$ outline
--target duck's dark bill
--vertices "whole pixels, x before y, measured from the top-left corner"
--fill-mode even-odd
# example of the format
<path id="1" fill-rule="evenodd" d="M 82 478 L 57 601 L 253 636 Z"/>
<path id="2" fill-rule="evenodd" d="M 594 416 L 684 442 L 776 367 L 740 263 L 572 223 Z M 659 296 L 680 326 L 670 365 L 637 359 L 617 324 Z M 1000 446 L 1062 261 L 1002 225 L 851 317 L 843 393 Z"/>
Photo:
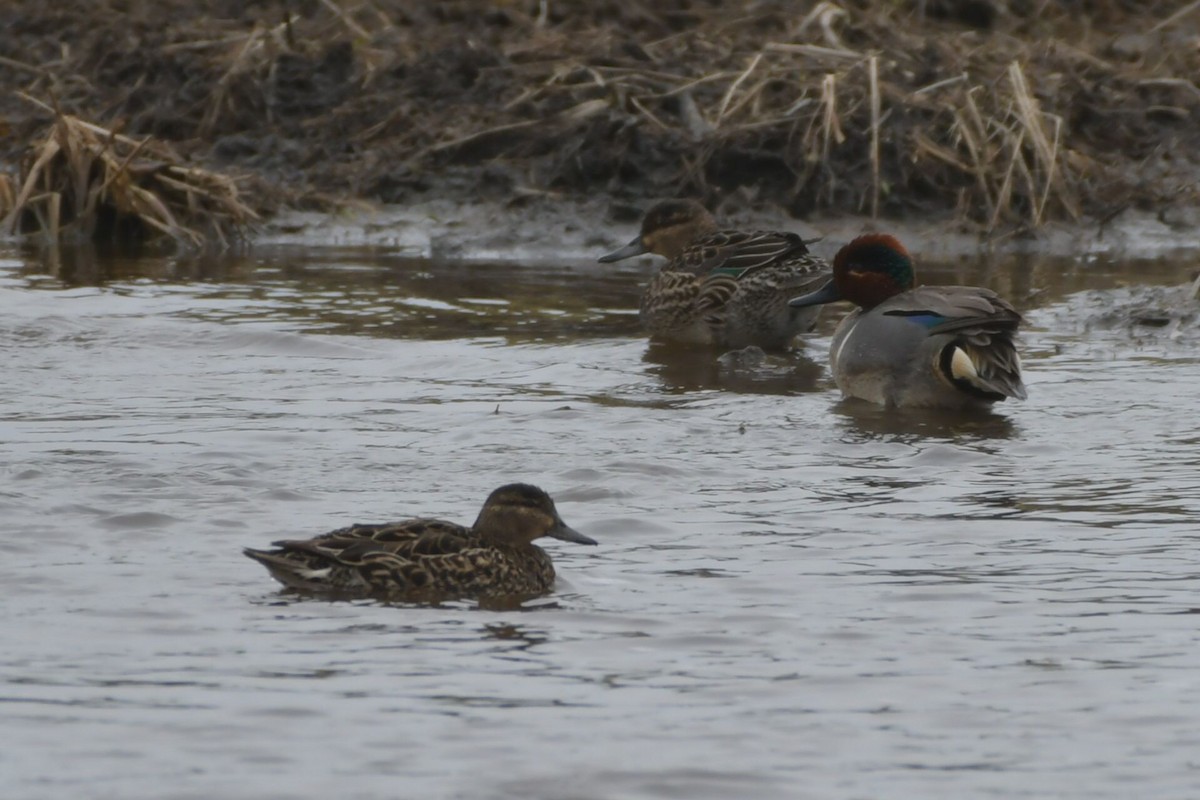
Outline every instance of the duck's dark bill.
<path id="1" fill-rule="evenodd" d="M 627 245 L 613 252 L 599 258 L 598 261 L 602 263 L 608 263 L 643 254 L 647 252 L 646 248 L 642 243 L 640 235 Z"/>
<path id="2" fill-rule="evenodd" d="M 569 542 L 588 545 L 597 545 L 596 541 L 572 528 L 559 520 L 559 523 L 545 534 L 547 536 Z"/>
<path id="3" fill-rule="evenodd" d="M 789 302 L 789 306 L 794 307 L 801 307 L 819 305 L 837 301 L 842 298 L 831 278 L 825 285 L 813 292 L 793 298 Z"/>

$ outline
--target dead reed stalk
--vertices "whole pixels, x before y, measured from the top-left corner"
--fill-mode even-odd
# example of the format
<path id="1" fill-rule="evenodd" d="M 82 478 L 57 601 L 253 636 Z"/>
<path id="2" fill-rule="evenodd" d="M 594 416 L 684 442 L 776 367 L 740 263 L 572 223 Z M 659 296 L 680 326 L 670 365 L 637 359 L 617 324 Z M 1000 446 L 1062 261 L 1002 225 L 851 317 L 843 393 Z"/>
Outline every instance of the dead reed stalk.
<path id="1" fill-rule="evenodd" d="M 871 147 L 870 156 L 872 172 L 872 191 L 871 214 L 872 218 L 878 218 L 880 193 L 880 154 L 879 150 L 881 105 L 878 75 L 878 59 L 876 55 L 870 55 L 868 62 L 870 107 L 871 130 Z"/>

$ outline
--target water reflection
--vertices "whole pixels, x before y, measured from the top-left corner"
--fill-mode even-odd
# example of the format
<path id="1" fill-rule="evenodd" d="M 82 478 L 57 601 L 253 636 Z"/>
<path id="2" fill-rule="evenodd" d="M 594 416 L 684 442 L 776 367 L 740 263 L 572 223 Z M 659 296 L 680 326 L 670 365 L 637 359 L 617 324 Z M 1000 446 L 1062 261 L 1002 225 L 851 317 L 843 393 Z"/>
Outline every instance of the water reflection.
<path id="1" fill-rule="evenodd" d="M 26 244 L 23 251 L 26 257 L 25 274 L 36 276 L 46 275 L 57 279 L 63 287 L 99 286 L 129 281 L 146 280 L 177 283 L 234 281 L 252 280 L 259 262 L 245 252 L 205 253 L 177 255 L 146 244 L 116 245 L 88 242 L 72 244 Z"/>
<path id="2" fill-rule="evenodd" d="M 668 343 L 649 343 L 642 361 L 649 366 L 649 373 L 659 379 L 665 392 L 675 394 L 704 390 L 722 390 L 740 393 L 788 395 L 822 390 L 819 381 L 825 373 L 825 368 L 811 358 L 808 350 L 783 353 L 766 353 L 757 346 L 723 353 L 713 349 Z"/>
<path id="3" fill-rule="evenodd" d="M 518 264 L 465 261 L 436 262 L 364 248 L 314 249 L 296 247 L 268 248 L 218 255 L 163 256 L 130 254 L 114 257 L 93 245 L 72 248 L 26 249 L 21 274 L 37 287 L 52 288 L 44 279 L 52 278 L 60 288 L 87 286 L 105 287 L 119 294 L 140 288 L 189 286 L 205 301 L 190 312 L 193 316 L 225 322 L 274 320 L 294 323 L 301 330 L 336 334 L 429 340 L 496 337 L 512 343 L 555 342 L 636 334 L 637 276 L 621 270 L 594 271 L 571 266 L 530 268 Z"/>
<path id="4" fill-rule="evenodd" d="M 151 251 L 115 253 L 93 245 L 70 247 L 25 247 L 20 275 L 40 288 L 98 286 L 120 293 L 149 286 L 193 286 L 197 295 L 211 302 L 191 310 L 195 316 L 226 321 L 275 319 L 294 323 L 303 330 L 393 338 L 436 339 L 499 337 L 508 342 L 558 342 L 613 337 L 641 337 L 636 311 L 642 285 L 654 265 L 641 263 L 597 270 L 590 263 L 532 267 L 511 262 L 429 261 L 374 247 L 313 248 L 294 246 L 261 247 L 232 253 L 167 256 Z M 1098 295 L 1128 282 L 1128 262 L 1105 257 L 1081 260 L 1032 254 L 987 254 L 946 263 L 921 263 L 920 278 L 925 283 L 959 283 L 992 287 L 1024 309 L 1046 305 L 1082 289 L 1094 293 L 1079 300 L 1093 324 L 1104 326 L 1164 327 L 1173 336 L 1181 326 L 1195 328 L 1196 287 L 1146 287 L 1152 283 L 1173 284 L 1194 279 L 1193 270 L 1166 259 L 1137 265 L 1138 287 Z M 813 391 L 819 375 L 805 361 L 746 364 L 744 358 L 716 366 L 698 353 L 654 347 L 645 354 L 669 392 L 719 389 L 739 392 L 781 394 Z M 820 330 L 830 333 L 845 309 L 832 309 L 821 318 Z M 824 364 L 825 352 L 803 351 L 809 362 Z"/>
<path id="5" fill-rule="evenodd" d="M 526 651 L 538 645 L 545 643 L 549 638 L 547 631 L 531 629 L 525 626 L 506 623 L 490 623 L 484 625 L 480 630 L 485 639 L 491 639 L 513 644 L 512 650 Z"/>
<path id="6" fill-rule="evenodd" d="M 866 441 L 897 438 L 903 439 L 942 438 L 952 440 L 971 441 L 1012 438 L 1020 430 L 1001 409 L 981 410 L 955 410 L 911 408 L 890 409 L 855 398 L 844 398 L 831 407 L 831 413 L 850 441 Z"/>

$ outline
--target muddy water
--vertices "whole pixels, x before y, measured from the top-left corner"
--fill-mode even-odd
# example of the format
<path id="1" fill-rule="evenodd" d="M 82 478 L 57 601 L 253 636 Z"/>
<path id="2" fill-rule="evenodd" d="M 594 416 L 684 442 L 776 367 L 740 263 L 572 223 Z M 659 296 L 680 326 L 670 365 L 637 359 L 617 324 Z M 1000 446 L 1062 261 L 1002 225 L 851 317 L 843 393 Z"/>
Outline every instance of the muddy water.
<path id="1" fill-rule="evenodd" d="M 938 797 L 1200 797 L 1200 370 L 1195 312 L 1176 289 L 1193 269 L 1187 262 L 1079 262 L 1041 258 L 967 259 L 923 271 L 929 282 L 979 282 L 1002 290 L 1030 313 L 1024 344 L 1030 400 L 974 420 L 891 414 L 839 401 L 822 365 L 833 318 L 791 359 L 717 361 L 650 351 L 636 333 L 636 286 L 648 265 L 421 263 L 377 251 L 284 249 L 216 262 L 46 260 L 8 250 L 0 261 L 0 433 L 0 601 L 5 612 L 0 667 L 0 767 L 5 797 L 921 798 Z M 331 602 L 286 596 L 238 548 L 354 522 L 429 513 L 469 521 L 490 489 L 517 478 L 549 488 L 567 522 L 602 541 L 595 549 L 550 542 L 562 579 L 556 593 L 515 612 Z"/>

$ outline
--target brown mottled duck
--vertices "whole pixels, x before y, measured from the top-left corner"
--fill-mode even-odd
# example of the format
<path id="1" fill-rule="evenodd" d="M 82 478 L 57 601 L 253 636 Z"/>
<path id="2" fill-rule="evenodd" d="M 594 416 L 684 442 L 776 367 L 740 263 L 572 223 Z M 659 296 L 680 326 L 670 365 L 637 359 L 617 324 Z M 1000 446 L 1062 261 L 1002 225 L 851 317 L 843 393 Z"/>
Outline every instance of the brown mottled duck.
<path id="1" fill-rule="evenodd" d="M 819 313 L 815 308 L 796 309 L 787 305 L 790 298 L 815 288 L 829 278 L 829 264 L 808 251 L 806 240 L 791 232 L 721 230 L 703 205 L 692 200 L 669 200 L 658 203 L 646 211 L 639 234 L 628 245 L 598 259 L 606 263 L 649 252 L 669 259 L 645 288 L 639 307 L 642 326 L 655 340 L 738 349 L 753 345 L 768 350 L 785 350 L 796 336 L 812 329 Z"/>
<path id="2" fill-rule="evenodd" d="M 435 600 L 457 597 L 538 596 L 551 590 L 556 574 L 549 555 L 532 541 L 545 536 L 592 546 L 597 542 L 566 525 L 549 495 L 538 487 L 517 483 L 500 487 L 490 494 L 473 526 L 467 527 L 438 519 L 413 519 L 381 524 L 354 524 L 312 539 L 275 541 L 273 550 L 244 549 L 246 555 L 264 565 L 276 579 L 291 589 L 341 596 L 407 600 Z"/>

